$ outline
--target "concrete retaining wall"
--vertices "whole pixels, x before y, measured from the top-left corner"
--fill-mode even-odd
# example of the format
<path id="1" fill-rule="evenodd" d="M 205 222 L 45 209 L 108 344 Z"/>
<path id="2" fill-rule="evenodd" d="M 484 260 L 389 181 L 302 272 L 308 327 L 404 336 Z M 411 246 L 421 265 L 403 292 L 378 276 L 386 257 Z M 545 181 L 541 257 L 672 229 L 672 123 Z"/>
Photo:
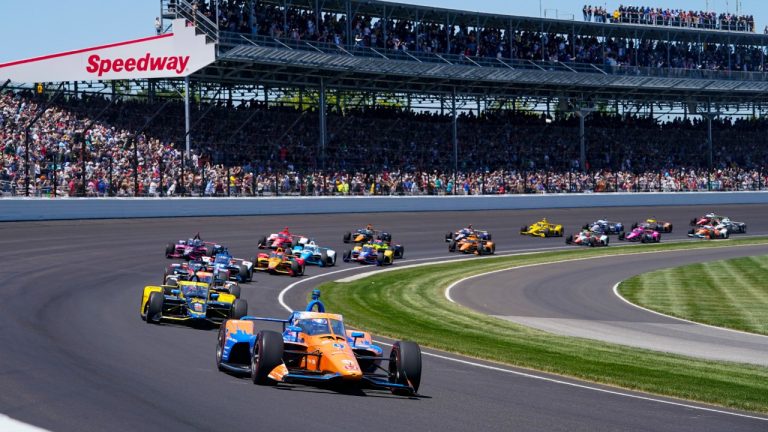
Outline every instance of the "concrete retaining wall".
<path id="1" fill-rule="evenodd" d="M 0 198 L 0 221 L 166 217 L 205 216 L 268 215 L 281 214 L 406 212 L 410 211 L 493 210 L 516 209 L 636 206 L 759 204 L 768 203 L 768 192 L 711 192 L 707 193 L 641 193 L 469 196 L 446 197 L 438 196 L 414 197 L 321 197 L 243 198 L 65 198 L 52 199 L 24 198 Z"/>

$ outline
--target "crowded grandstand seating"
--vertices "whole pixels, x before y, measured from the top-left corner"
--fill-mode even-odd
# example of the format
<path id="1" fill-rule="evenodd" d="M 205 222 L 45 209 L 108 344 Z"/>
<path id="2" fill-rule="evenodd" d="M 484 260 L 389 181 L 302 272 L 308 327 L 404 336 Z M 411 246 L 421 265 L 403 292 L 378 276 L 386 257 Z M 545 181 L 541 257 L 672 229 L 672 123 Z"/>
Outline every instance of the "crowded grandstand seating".
<path id="1" fill-rule="evenodd" d="M 745 32 L 755 32 L 754 16 L 749 15 L 739 15 L 728 13 L 718 13 L 711 11 L 700 11 L 643 6 L 627 6 L 621 5 L 610 11 L 601 6 L 584 5 L 582 13 L 584 21 L 589 21 L 611 23 L 620 23 L 693 28 Z"/>
<path id="2" fill-rule="evenodd" d="M 723 118 L 714 122 L 714 168 L 708 173 L 706 126 L 698 117 L 661 123 L 651 117 L 594 113 L 588 118 L 586 132 L 588 159 L 583 171 L 579 165 L 578 120 L 569 115 L 550 119 L 539 113 L 509 110 L 462 113 L 458 121 L 458 172 L 454 172 L 450 115 L 393 108 L 361 108 L 339 112 L 332 106 L 328 115 L 329 138 L 324 163 L 318 144 L 317 113 L 287 104 L 250 102 L 239 105 L 198 106 L 193 112 L 211 110 L 192 134 L 193 150 L 191 157 L 183 161 L 183 103 L 171 102 L 134 143 L 132 136 L 162 104 L 135 99 L 112 103 L 98 96 L 67 97 L 57 100 L 30 131 L 30 194 L 40 196 L 52 195 L 55 184 L 58 196 L 258 195 L 285 194 L 487 194 L 636 191 L 751 190 L 766 187 L 768 120 Z M 6 92 L 0 97 L 0 187 L 5 196 L 25 194 L 25 128 L 44 100 L 28 91 Z M 94 118 L 108 106 L 101 118 Z"/>
<path id="3" fill-rule="evenodd" d="M 508 28 L 479 27 L 463 24 L 446 27 L 444 23 L 392 19 L 385 21 L 370 15 L 357 15 L 352 18 L 350 42 L 355 46 L 416 52 L 462 55 L 469 57 L 568 62 L 615 66 L 708 70 L 765 71 L 765 54 L 758 46 L 730 45 L 710 41 L 698 43 L 646 39 L 641 34 L 638 39 L 609 37 L 604 41 L 597 37 L 518 30 L 512 31 Z M 257 2 L 252 18 L 244 0 L 221 0 L 218 19 L 221 31 L 243 33 L 295 43 L 305 41 L 342 45 L 347 43 L 347 24 L 345 15 L 325 13 L 318 17 L 310 7 L 288 6 L 284 8 L 274 4 Z M 627 23 L 667 25 L 681 27 L 712 28 L 754 32 L 754 19 L 750 17 L 738 17 L 728 14 L 714 15 L 702 12 L 696 13 L 677 10 L 643 8 L 643 14 L 639 12 L 640 8 L 619 6 L 613 14 L 601 9 L 605 20 Z M 198 0 L 198 9 L 215 21 L 216 17 L 210 5 Z"/>

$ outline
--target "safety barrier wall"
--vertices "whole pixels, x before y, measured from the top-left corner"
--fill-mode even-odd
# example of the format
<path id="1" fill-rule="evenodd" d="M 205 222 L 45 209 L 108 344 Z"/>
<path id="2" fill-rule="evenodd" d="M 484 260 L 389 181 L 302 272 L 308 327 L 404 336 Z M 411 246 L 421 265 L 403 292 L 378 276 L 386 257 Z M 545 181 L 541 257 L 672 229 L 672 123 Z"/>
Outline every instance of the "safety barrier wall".
<path id="1" fill-rule="evenodd" d="M 709 192 L 705 193 L 639 193 L 467 196 L 375 197 L 312 197 L 254 198 L 62 198 L 57 199 L 13 198 L 0 199 L 0 221 L 168 217 L 265 215 L 286 214 L 355 213 L 423 211 L 534 209 L 541 208 L 615 207 L 628 206 L 710 205 L 741 204 L 768 204 L 768 192 Z"/>

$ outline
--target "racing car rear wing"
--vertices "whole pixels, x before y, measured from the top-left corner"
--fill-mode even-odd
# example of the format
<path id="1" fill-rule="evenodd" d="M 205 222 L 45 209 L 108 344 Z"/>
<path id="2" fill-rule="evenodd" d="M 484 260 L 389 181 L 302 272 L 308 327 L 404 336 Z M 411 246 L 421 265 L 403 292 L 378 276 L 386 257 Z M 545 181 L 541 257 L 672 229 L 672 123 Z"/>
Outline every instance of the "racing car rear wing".
<path id="1" fill-rule="evenodd" d="M 286 324 L 290 323 L 290 319 L 267 318 L 266 317 L 244 316 L 239 320 L 260 321 L 282 323 L 283 326 L 283 330 L 285 330 Z"/>

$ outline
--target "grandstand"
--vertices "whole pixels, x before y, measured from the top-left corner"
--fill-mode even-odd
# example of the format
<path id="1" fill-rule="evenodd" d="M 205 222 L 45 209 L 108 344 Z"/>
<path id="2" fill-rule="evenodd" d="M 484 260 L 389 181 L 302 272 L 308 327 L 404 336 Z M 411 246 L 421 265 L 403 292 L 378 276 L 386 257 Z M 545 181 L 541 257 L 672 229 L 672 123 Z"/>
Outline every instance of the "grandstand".
<path id="1" fill-rule="evenodd" d="M 212 1 L 161 0 L 162 20 L 183 19 L 215 46 L 216 61 L 182 80 L 164 79 L 46 83 L 41 95 L 18 83 L 6 82 L 0 110 L 4 160 L 0 180 L 7 195 L 223 195 L 367 193 L 500 193 L 652 190 L 763 189 L 765 182 L 768 83 L 765 66 L 768 36 L 743 29 L 684 27 L 623 22 L 613 23 L 496 15 L 365 0 L 287 1 L 224 0 Z M 39 113 L 42 124 L 25 129 Z"/>

